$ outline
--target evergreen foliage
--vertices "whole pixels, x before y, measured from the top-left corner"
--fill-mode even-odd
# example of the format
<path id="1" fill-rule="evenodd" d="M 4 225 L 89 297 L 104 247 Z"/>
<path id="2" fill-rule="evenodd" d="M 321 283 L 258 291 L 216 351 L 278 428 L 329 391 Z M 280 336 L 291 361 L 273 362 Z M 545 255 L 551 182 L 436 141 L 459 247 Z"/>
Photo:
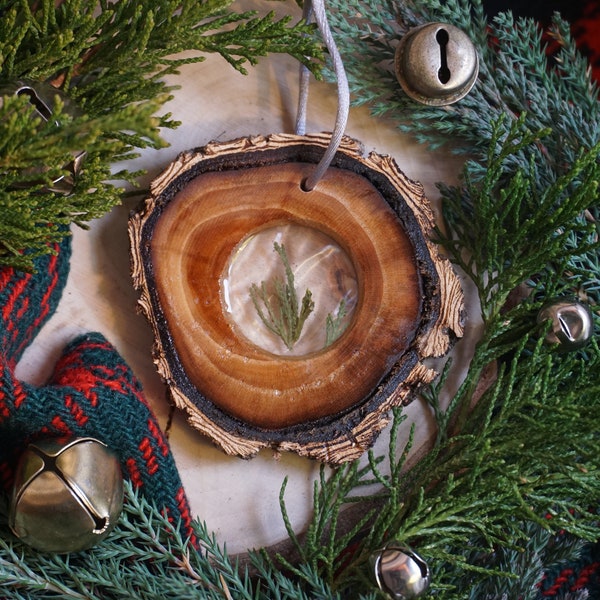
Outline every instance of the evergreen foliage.
<path id="1" fill-rule="evenodd" d="M 203 550 L 199 553 L 182 535 L 177 525 L 170 522 L 159 509 L 134 490 L 130 482 L 125 482 L 125 508 L 119 523 L 105 543 L 89 551 L 66 556 L 38 553 L 14 540 L 5 525 L 0 529 L 0 587 L 3 597 L 9 599 L 42 598 L 56 598 L 86 600 L 136 599 L 141 600 L 171 599 L 242 600 L 283 600 L 336 599 L 319 575 L 308 567 L 301 569 L 311 585 L 303 588 L 277 570 L 258 554 L 252 556 L 253 567 L 259 575 L 256 579 L 239 573 L 235 558 L 229 556 L 225 548 L 219 546 L 205 524 L 197 522 L 195 526 Z"/>
<path id="2" fill-rule="evenodd" d="M 286 52 L 316 70 L 321 51 L 309 34 L 313 29 L 301 23 L 292 26 L 288 17 L 277 20 L 272 12 L 264 17 L 251 12 L 237 13 L 230 9 L 233 0 L 146 0 L 142 2 L 75 0 L 29 2 L 25 0 L 0 0 L 0 83 L 8 84 L 24 78 L 36 82 L 48 82 L 65 91 L 80 113 L 75 116 L 57 100 L 56 112 L 48 122 L 39 118 L 28 98 L 3 95 L 0 111 L 0 263 L 31 270 L 34 256 L 48 252 L 48 243 L 64 236 L 65 226 L 73 222 L 80 225 L 105 213 L 120 200 L 119 180 L 134 182 L 139 173 L 113 172 L 114 164 L 134 156 L 137 149 L 163 147 L 159 129 L 178 125 L 168 114 L 158 114 L 173 89 L 165 84 L 164 75 L 176 73 L 183 64 L 202 61 L 208 53 L 217 53 L 242 74 L 262 56 L 275 52 Z M 67 196 L 44 191 L 48 184 L 63 174 L 74 153 L 87 151 L 81 174 L 76 179 L 74 192 Z"/>
<path id="3" fill-rule="evenodd" d="M 300 337 L 305 322 L 314 309 L 311 290 L 306 289 L 299 304 L 298 295 L 295 285 L 295 278 L 284 246 L 274 242 L 274 249 L 281 260 L 285 271 L 285 280 L 276 276 L 270 283 L 269 289 L 263 280 L 259 286 L 255 283 L 250 286 L 250 296 L 260 320 L 268 330 L 283 341 L 288 350 L 292 350 L 295 344 Z"/>
<path id="4" fill-rule="evenodd" d="M 203 524 L 196 525 L 204 552 L 195 552 L 161 514 L 128 487 L 125 516 L 106 543 L 84 554 L 65 557 L 37 555 L 4 532 L 0 537 L 0 584 L 11 584 L 7 598 L 172 598 L 382 598 L 370 578 L 369 555 L 392 538 L 415 547 L 432 568 L 431 597 L 446 600 L 536 598 L 544 568 L 584 552 L 584 543 L 598 539 L 600 386 L 600 347 L 595 337 L 584 349 L 566 353 L 542 341 L 548 324 L 537 324 L 536 314 L 547 299 L 574 293 L 590 302 L 597 324 L 600 281 L 598 227 L 600 159 L 598 93 L 561 20 L 556 17 L 553 32 L 560 45 L 558 59 L 551 62 L 540 48 L 538 30 L 533 22 L 500 15 L 489 29 L 479 0 L 413 0 L 402 3 L 385 0 L 330 0 L 334 26 L 357 101 L 370 104 L 376 114 L 385 114 L 434 147 L 447 138 L 463 140 L 460 150 L 470 154 L 459 186 L 440 186 L 449 233 L 438 232 L 439 242 L 478 290 L 484 328 L 463 381 L 446 405 L 444 384 L 453 367 L 449 360 L 439 380 L 423 392 L 439 426 L 434 448 L 414 465 L 406 463 L 413 439 L 398 449 L 398 428 L 409 426 L 400 408 L 395 410 L 388 455 L 346 465 L 330 472 L 324 466 L 314 491 L 314 515 L 303 537 L 294 532 L 285 510 L 285 482 L 281 492 L 282 515 L 300 560 L 268 555 L 268 550 L 252 553 L 252 571 L 242 567 L 219 546 Z M 426 20 L 448 21 L 464 29 L 479 46 L 482 74 L 472 94 L 455 106 L 441 109 L 419 107 L 403 96 L 389 69 L 399 22 L 410 26 Z M 343 510 L 354 510 L 361 516 L 346 527 Z M 525 290 L 515 302 L 514 291 Z"/>
<path id="5" fill-rule="evenodd" d="M 433 150 L 445 145 L 476 160 L 469 165 L 469 178 L 482 176 L 492 138 L 499 144 L 506 138 L 516 120 L 522 119 L 524 129 L 542 134 L 534 145 L 524 144 L 519 152 L 512 152 L 503 168 L 506 176 L 520 169 L 535 169 L 535 187 L 538 195 L 570 169 L 582 151 L 594 151 L 600 141 L 600 109 L 598 84 L 592 80 L 588 63 L 578 52 L 567 23 L 556 14 L 548 31 L 543 32 L 538 23 L 532 18 L 515 18 L 511 12 L 500 13 L 489 23 L 481 0 L 330 0 L 331 24 L 347 71 L 354 104 L 368 105 L 375 116 L 385 116 L 402 131 L 410 133 Z M 469 94 L 458 103 L 439 108 L 420 105 L 404 94 L 395 78 L 394 53 L 400 37 L 413 26 L 434 21 L 450 23 L 462 29 L 476 45 L 480 60 L 479 78 Z M 575 251 L 568 269 L 582 286 L 581 293 L 590 296 L 595 304 L 600 303 L 597 275 L 599 262 L 596 252 L 576 252 L 587 241 L 588 229 L 574 228 L 563 241 L 566 252 Z M 591 223 L 598 223 L 598 202 L 594 202 L 581 217 Z M 466 194 L 462 201 L 471 202 Z"/>

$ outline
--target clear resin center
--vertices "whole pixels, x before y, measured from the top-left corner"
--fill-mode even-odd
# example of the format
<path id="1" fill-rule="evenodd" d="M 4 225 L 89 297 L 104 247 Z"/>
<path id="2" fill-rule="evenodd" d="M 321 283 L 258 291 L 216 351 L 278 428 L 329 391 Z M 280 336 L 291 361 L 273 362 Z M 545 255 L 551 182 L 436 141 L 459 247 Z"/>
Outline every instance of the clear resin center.
<path id="1" fill-rule="evenodd" d="M 323 350 L 340 338 L 351 322 L 358 300 L 357 274 L 348 254 L 329 236 L 314 228 L 292 223 L 288 223 L 263 229 L 246 237 L 234 250 L 221 279 L 221 290 L 224 309 L 236 331 L 257 346 L 273 354 L 284 356 L 302 356 Z"/>

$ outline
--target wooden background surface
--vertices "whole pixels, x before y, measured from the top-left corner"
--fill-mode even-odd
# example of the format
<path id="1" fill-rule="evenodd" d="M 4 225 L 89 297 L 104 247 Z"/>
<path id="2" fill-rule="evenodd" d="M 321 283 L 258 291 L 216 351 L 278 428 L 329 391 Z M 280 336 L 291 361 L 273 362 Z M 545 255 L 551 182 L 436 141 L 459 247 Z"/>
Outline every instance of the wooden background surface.
<path id="1" fill-rule="evenodd" d="M 91 224 L 91 231 L 74 230 L 73 259 L 67 287 L 58 310 L 19 364 L 18 375 L 29 382 L 40 384 L 47 378 L 62 347 L 77 334 L 92 330 L 101 332 L 117 347 L 142 382 L 147 396 L 162 424 L 166 424 L 169 410 L 164 388 L 154 369 L 151 357 L 152 336 L 149 325 L 136 312 L 136 296 L 130 280 L 127 229 L 128 214 L 139 200 L 126 200 L 123 205 Z M 289 477 L 286 498 L 291 522 L 300 530 L 310 514 L 312 483 L 320 468 L 315 462 L 292 455 L 275 456 L 266 450 L 250 461 L 224 455 L 207 440 L 188 426 L 183 415 L 176 413 L 168 436 L 193 510 L 232 552 L 277 542 L 286 536 L 278 505 L 280 487 L 285 476 Z M 177 130 L 163 132 L 170 148 L 145 153 L 127 167 L 146 169 L 148 174 L 140 182 L 145 186 L 183 150 L 203 145 L 212 140 L 223 141 L 252 134 L 293 133 L 297 96 L 297 62 L 285 56 L 266 57 L 245 76 L 238 74 L 218 56 L 211 56 L 203 63 L 185 67 L 169 81 L 182 86 L 166 109 L 183 123 Z M 352 109 L 346 133 L 362 142 L 367 150 L 393 156 L 407 176 L 422 183 L 436 211 L 438 195 L 435 182 L 455 182 L 462 160 L 442 153 L 432 154 L 408 137 L 396 131 L 391 121 L 373 119 L 365 109 Z M 312 82 L 310 91 L 307 126 L 309 132 L 331 131 L 336 110 L 336 91 L 332 85 Z M 416 400 L 407 411 L 409 418 L 404 427 L 405 433 L 412 421 L 417 421 L 419 445 L 432 431 L 424 407 Z M 263 13 L 273 9 L 273 4 L 262 0 L 249 0 L 234 4 L 234 9 L 256 8 Z M 459 357 L 469 354 L 469 343 L 477 326 L 468 321 L 465 339 L 455 350 Z M 294 2 L 275 7 L 299 14 Z M 385 432 L 375 445 L 383 453 L 387 444 Z"/>

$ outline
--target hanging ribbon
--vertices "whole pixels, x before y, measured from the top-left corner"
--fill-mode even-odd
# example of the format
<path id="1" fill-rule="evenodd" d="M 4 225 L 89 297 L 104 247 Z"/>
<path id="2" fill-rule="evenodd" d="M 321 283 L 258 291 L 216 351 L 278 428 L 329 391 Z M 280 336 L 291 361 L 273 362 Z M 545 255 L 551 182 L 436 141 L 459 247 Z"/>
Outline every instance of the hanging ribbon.
<path id="1" fill-rule="evenodd" d="M 308 191 L 314 189 L 325 173 L 330 165 L 341 142 L 347 123 L 349 112 L 350 98 L 348 81 L 342 60 L 332 35 L 327 18 L 324 0 L 304 0 L 303 16 L 307 23 L 311 22 L 313 17 L 321 34 L 332 61 L 337 82 L 338 104 L 336 119 L 330 142 L 322 158 L 311 175 L 303 183 L 303 190 Z M 308 98 L 309 72 L 305 66 L 301 64 L 299 80 L 299 98 L 296 122 L 296 133 L 304 136 L 306 128 L 306 110 Z"/>

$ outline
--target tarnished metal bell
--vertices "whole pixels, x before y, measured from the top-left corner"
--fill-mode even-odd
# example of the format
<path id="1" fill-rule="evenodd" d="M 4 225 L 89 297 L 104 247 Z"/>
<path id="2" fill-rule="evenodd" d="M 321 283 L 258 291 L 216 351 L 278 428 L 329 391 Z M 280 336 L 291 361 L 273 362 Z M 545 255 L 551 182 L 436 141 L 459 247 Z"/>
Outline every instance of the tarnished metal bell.
<path id="1" fill-rule="evenodd" d="M 417 598 L 423 595 L 429 587 L 430 581 L 430 573 L 427 563 L 413 550 L 397 542 L 391 542 L 382 549 L 374 553 L 370 558 L 375 580 L 379 588 L 395 600 L 408 600 Z"/>
<path id="2" fill-rule="evenodd" d="M 62 91 L 48 84 L 42 82 L 25 80 L 18 80 L 0 85 L 0 108 L 3 104 L 2 96 L 8 96 L 13 95 L 26 97 L 41 118 L 47 122 L 51 121 L 57 96 L 59 97 L 64 105 L 64 112 L 75 117 L 79 111 Z M 73 190 L 75 178 L 81 168 L 82 163 L 86 154 L 86 150 L 79 150 L 72 153 L 73 159 L 64 167 L 68 174 L 61 175 L 54 180 L 44 190 L 67 195 Z M 44 168 L 40 167 L 35 170 L 37 174 L 44 172 Z M 55 121 L 56 126 L 60 127 L 60 123 Z"/>
<path id="3" fill-rule="evenodd" d="M 427 105 L 440 106 L 453 103 L 464 97 L 471 89 L 477 78 L 479 70 L 479 60 L 474 44 L 464 32 L 453 25 L 435 22 L 416 27 L 407 32 L 398 45 L 395 56 L 395 69 L 397 78 L 405 93 L 413 99 Z"/>
<path id="4" fill-rule="evenodd" d="M 559 348 L 564 351 L 574 350 L 583 346 L 589 341 L 593 334 L 593 317 L 590 307 L 575 298 L 559 298 L 545 304 L 540 310 L 537 318 L 538 322 L 551 321 L 550 329 L 546 335 L 545 340 L 551 344 L 559 344 Z"/>
<path id="5" fill-rule="evenodd" d="M 40 551 L 67 553 L 87 549 L 105 538 L 117 522 L 123 506 L 123 480 L 119 462 L 113 453 L 102 443 L 92 438 L 77 438 L 69 440 L 48 440 L 31 444 L 24 453 L 17 467 L 10 508 L 9 523 L 12 530 L 21 540 Z"/>

